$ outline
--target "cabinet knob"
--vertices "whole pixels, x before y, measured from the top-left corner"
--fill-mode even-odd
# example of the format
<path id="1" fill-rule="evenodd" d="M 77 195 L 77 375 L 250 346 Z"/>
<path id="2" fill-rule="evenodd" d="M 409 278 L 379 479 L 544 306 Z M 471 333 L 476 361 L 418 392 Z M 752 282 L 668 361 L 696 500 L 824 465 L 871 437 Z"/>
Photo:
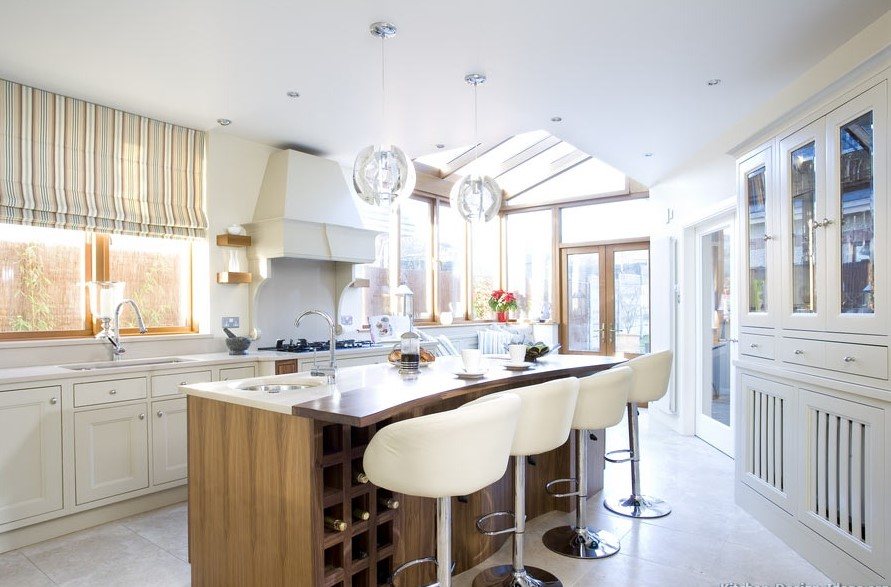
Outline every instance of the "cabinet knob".
<path id="1" fill-rule="evenodd" d="M 145 415 L 144 413 L 140 413 L 138 417 L 140 420 L 144 420 L 145 419 Z"/>
<path id="2" fill-rule="evenodd" d="M 115 389 L 111 389 L 109 392 L 110 395 L 116 395 L 116 393 L 117 393 Z"/>
<path id="3" fill-rule="evenodd" d="M 58 403 L 58 401 L 56 397 L 52 397 L 49 401 L 50 401 L 50 404 L 54 405 Z"/>
<path id="4" fill-rule="evenodd" d="M 180 386 L 184 386 L 188 384 L 187 383 L 186 381 L 183 381 L 179 383 Z"/>
<path id="5" fill-rule="evenodd" d="M 834 222 L 832 220 L 825 217 L 824 217 L 821 223 L 819 224 L 824 227 L 828 226 Z"/>
<path id="6" fill-rule="evenodd" d="M 796 349 L 794 352 L 795 355 L 801 355 L 805 354 L 803 350 L 799 349 Z"/>
<path id="7" fill-rule="evenodd" d="M 772 235 L 766 234 L 762 237 L 764 241 L 768 241 L 773 239 L 774 238 Z"/>
<path id="8" fill-rule="evenodd" d="M 750 348 L 754 349 L 759 347 L 759 345 L 755 343 L 751 343 L 750 346 Z"/>
<path id="9" fill-rule="evenodd" d="M 164 412 L 159 410 L 157 413 L 157 416 L 160 418 L 164 416 Z"/>
<path id="10" fill-rule="evenodd" d="M 844 362 L 849 363 L 855 362 L 855 357 L 851 356 L 846 356 L 843 358 Z"/>

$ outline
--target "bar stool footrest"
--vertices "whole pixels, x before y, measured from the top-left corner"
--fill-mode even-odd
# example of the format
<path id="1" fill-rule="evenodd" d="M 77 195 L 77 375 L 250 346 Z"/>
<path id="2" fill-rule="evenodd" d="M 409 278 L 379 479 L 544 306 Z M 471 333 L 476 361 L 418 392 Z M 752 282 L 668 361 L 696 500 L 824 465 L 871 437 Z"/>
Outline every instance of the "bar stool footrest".
<path id="1" fill-rule="evenodd" d="M 483 526 L 485 522 L 492 518 L 499 517 L 508 517 L 515 518 L 514 512 L 506 511 L 500 511 L 498 512 L 493 512 L 479 517 L 476 522 L 476 526 L 479 533 L 488 536 L 495 536 L 510 533 L 514 533 L 516 530 L 516 526 L 501 530 L 491 531 L 486 530 Z"/>
<path id="2" fill-rule="evenodd" d="M 631 449 L 620 449 L 611 451 L 605 454 L 604 458 L 607 462 L 614 463 L 624 463 L 633 461 L 638 460 L 633 453 Z M 627 458 L 621 459 L 610 456 L 616 454 L 627 454 L 630 456 Z"/>
<path id="3" fill-rule="evenodd" d="M 431 563 L 438 567 L 438 562 L 436 557 L 430 556 L 412 560 L 402 564 L 397 567 L 388 578 L 387 585 L 394 586 L 397 578 L 399 574 L 415 566 L 422 564 Z M 453 573 L 456 566 L 456 562 L 453 562 L 451 566 L 450 572 Z M 436 587 L 440 584 L 436 582 L 426 586 L 427 587 Z"/>
<path id="4" fill-rule="evenodd" d="M 552 496 L 560 498 L 565 497 L 576 497 L 581 495 L 578 488 L 579 484 L 577 478 L 564 478 L 562 479 L 558 479 L 548 482 L 545 487 L 547 493 Z M 552 486 L 560 483 L 564 483 L 575 484 L 576 489 L 577 490 L 565 493 L 557 493 L 552 490 Z"/>

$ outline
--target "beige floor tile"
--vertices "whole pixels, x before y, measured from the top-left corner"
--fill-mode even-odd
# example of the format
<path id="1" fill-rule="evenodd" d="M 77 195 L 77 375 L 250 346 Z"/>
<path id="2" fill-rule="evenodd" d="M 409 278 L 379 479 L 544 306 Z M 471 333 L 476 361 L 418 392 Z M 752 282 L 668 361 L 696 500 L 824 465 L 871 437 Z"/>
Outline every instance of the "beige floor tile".
<path id="1" fill-rule="evenodd" d="M 0 555 L 0 587 L 39 587 L 51 585 L 53 584 L 49 577 L 39 570 L 25 555 L 18 551 L 12 551 Z"/>

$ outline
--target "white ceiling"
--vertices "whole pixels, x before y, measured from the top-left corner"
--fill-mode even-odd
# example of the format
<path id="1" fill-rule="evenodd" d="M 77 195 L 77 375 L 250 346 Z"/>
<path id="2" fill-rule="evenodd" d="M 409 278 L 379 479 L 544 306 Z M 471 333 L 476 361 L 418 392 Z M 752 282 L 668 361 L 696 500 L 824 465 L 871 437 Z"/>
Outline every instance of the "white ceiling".
<path id="1" fill-rule="evenodd" d="M 450 147 L 472 142 L 472 90 L 462 82 L 465 72 L 485 72 L 490 82 L 480 88 L 480 136 L 488 145 L 520 132 L 543 128 L 650 186 L 889 9 L 889 0 L 550 0 L 453 0 L 449 2 L 370 0 L 117 0 L 1 0 L 0 77 L 196 128 L 211 129 L 219 116 L 234 120 L 226 132 L 278 146 L 291 145 L 349 163 L 361 147 L 383 138 L 380 117 L 380 42 L 367 33 L 370 22 L 389 19 L 400 28 L 397 37 L 387 43 L 389 137 L 414 157 L 434 151 L 436 142 Z M 715 88 L 706 87 L 706 80 L 718 77 L 724 82 Z M 302 97 L 293 101 L 284 94 L 294 88 Z M 563 116 L 562 124 L 549 122 L 552 115 Z"/>

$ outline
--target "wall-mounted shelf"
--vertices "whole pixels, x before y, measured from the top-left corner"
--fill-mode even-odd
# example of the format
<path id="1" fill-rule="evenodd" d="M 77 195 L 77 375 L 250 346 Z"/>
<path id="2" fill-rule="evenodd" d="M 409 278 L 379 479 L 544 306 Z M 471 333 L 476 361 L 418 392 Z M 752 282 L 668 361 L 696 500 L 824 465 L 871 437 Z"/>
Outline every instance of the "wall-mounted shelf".
<path id="1" fill-rule="evenodd" d="M 220 234 L 216 236 L 216 242 L 217 246 L 236 247 L 248 247 L 252 245 L 252 240 L 251 236 L 245 235 L 234 235 L 226 233 L 228 234 Z"/>
<path id="2" fill-rule="evenodd" d="M 249 272 L 217 272 L 217 283 L 222 284 L 233 284 L 252 283 L 252 274 Z"/>

